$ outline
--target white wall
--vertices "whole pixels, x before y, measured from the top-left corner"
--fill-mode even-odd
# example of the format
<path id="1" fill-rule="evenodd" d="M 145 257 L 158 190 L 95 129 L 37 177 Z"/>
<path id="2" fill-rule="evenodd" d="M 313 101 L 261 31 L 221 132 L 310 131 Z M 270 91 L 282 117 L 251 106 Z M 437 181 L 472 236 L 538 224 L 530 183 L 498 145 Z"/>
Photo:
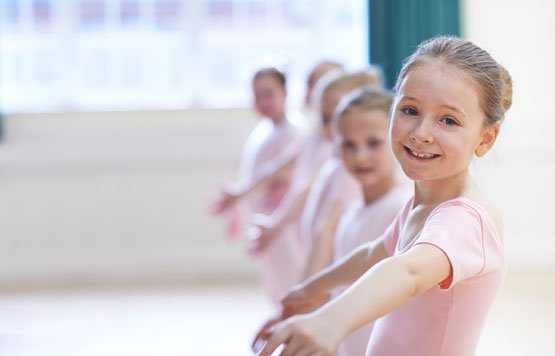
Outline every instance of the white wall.
<path id="1" fill-rule="evenodd" d="M 464 5 L 464 36 L 487 50 L 508 69 L 512 76 L 514 85 L 513 107 L 509 111 L 494 155 L 477 167 L 484 187 L 497 204 L 504 217 L 506 233 L 506 247 L 511 266 L 518 269 L 543 268 L 555 270 L 555 226 L 552 215 L 555 198 L 555 138 L 555 111 L 551 110 L 555 73 L 552 62 L 555 57 L 555 24 L 552 15 L 555 10 L 555 2 L 548 0 L 533 0 L 524 2 L 516 0 L 465 0 Z"/>
<path id="2" fill-rule="evenodd" d="M 224 241 L 222 224 L 206 214 L 206 205 L 223 181 L 234 178 L 241 146 L 254 121 L 249 110 L 205 111 L 198 110 L 185 112 L 173 111 L 161 112 L 25 115 L 7 117 L 5 123 L 5 139 L 0 146 L 0 286 L 76 283 L 80 284 L 101 281 L 149 281 L 193 279 L 220 276 L 252 276 L 252 271 L 239 245 L 231 245 Z"/>
<path id="3" fill-rule="evenodd" d="M 205 111 L 204 110 L 125 113 L 74 113 L 8 116 L 5 121 L 5 139 L 0 145 L 0 287 L 124 281 L 158 281 L 228 277 L 253 277 L 253 267 L 244 256 L 240 245 L 230 245 L 223 238 L 223 223 L 205 214 L 206 205 L 223 181 L 235 177 L 242 143 L 255 120 L 249 110 Z M 551 109 L 551 93 L 555 75 L 549 64 L 555 56 L 555 24 L 549 16 L 555 11 L 555 2 L 548 1 L 466 0 L 464 4 L 464 32 L 466 37 L 487 49 L 512 72 L 514 83 L 514 105 L 509 113 L 496 149 L 490 157 L 476 163 L 475 170 L 481 184 L 501 210 L 506 222 L 505 238 L 508 257 L 513 270 L 534 269 L 555 269 L 555 224 L 550 222 L 555 197 L 555 139 L 555 111 Z"/>

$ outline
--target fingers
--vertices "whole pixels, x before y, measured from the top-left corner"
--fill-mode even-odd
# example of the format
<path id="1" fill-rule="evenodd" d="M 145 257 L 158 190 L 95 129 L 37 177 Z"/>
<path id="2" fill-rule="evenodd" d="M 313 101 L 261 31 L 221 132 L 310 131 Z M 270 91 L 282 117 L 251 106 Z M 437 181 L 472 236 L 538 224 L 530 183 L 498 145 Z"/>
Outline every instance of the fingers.
<path id="1" fill-rule="evenodd" d="M 211 203 L 208 208 L 210 212 L 214 215 L 218 215 L 222 214 L 228 210 L 231 207 L 232 203 L 232 197 L 225 193 L 222 193 L 219 198 Z"/>
<path id="2" fill-rule="evenodd" d="M 291 330 L 287 327 L 283 327 L 281 328 L 275 328 L 271 330 L 272 336 L 268 340 L 262 349 L 258 354 L 258 356 L 271 356 L 274 351 L 282 344 L 287 343 L 290 337 Z"/>
<path id="3" fill-rule="evenodd" d="M 253 235 L 254 235 L 250 240 L 247 249 L 248 254 L 254 257 L 260 254 L 266 250 L 270 245 L 273 241 L 271 237 L 266 234 L 267 229 L 256 227 L 256 230 Z"/>
<path id="4" fill-rule="evenodd" d="M 267 321 L 260 329 L 256 335 L 251 345 L 252 350 L 255 352 L 259 351 L 263 345 L 266 339 L 270 337 L 271 335 L 270 330 L 272 326 L 283 320 L 280 315 Z"/>
<path id="5" fill-rule="evenodd" d="M 301 342 L 300 338 L 295 336 L 292 336 L 289 341 L 285 346 L 283 350 L 280 355 L 281 356 L 296 356 L 307 355 L 310 351 L 303 342 Z"/>

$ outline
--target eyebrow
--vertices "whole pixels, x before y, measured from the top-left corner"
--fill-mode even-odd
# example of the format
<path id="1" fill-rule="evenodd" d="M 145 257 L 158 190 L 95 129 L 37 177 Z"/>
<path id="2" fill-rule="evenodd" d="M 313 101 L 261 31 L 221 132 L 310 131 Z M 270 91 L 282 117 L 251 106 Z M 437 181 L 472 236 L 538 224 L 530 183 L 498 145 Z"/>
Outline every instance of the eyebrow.
<path id="1" fill-rule="evenodd" d="M 457 112 L 464 116 L 466 116 L 463 111 L 459 107 L 451 105 L 443 104 L 441 106 Z M 400 99 L 400 101 L 405 100 L 411 100 L 419 102 L 421 101 L 417 99 L 417 98 L 405 95 L 403 95 Z"/>

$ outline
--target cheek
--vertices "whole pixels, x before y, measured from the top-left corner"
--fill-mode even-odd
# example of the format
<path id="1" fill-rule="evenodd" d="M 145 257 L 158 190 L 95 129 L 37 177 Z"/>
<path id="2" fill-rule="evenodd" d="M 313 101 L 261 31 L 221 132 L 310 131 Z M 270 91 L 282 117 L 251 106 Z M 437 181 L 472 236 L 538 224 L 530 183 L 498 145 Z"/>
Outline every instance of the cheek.
<path id="1" fill-rule="evenodd" d="M 379 164 L 379 167 L 385 169 L 383 170 L 390 169 L 391 166 L 392 168 L 394 158 L 393 157 L 391 153 L 388 145 L 384 145 L 384 146 L 380 148 L 378 152 L 374 155 L 374 158 L 377 164 Z"/>
<path id="2" fill-rule="evenodd" d="M 405 129 L 400 121 L 394 118 L 393 117 L 389 131 L 389 144 L 391 147 L 391 143 L 399 141 L 402 136 Z"/>
<path id="3" fill-rule="evenodd" d="M 353 155 L 351 151 L 347 150 L 342 150 L 341 153 L 341 157 L 344 165 L 346 169 L 350 172 L 352 172 L 353 166 Z"/>

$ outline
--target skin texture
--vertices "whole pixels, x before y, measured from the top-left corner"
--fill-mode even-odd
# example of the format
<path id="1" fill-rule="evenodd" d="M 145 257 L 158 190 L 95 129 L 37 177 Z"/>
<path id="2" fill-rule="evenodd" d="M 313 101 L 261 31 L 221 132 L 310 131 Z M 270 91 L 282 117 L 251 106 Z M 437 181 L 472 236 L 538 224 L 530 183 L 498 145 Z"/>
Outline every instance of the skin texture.
<path id="1" fill-rule="evenodd" d="M 485 126 L 485 116 L 480 105 L 480 93 L 474 80 L 461 70 L 436 59 L 416 65 L 404 79 L 399 88 L 392 113 L 390 136 L 392 149 L 405 174 L 414 181 L 415 197 L 404 228 L 399 238 L 401 247 L 408 245 L 420 230 L 431 211 L 440 203 L 459 196 L 465 196 L 482 203 L 484 199 L 473 183 L 468 173 L 468 166 L 473 156 L 483 156 L 491 149 L 499 132 L 499 126 Z M 322 295 L 336 286 L 355 283 L 341 295 L 318 309 L 308 314 L 295 316 L 273 326 L 264 337 L 268 341 L 258 355 L 268 356 L 281 344 L 285 345 L 281 355 L 332 355 L 341 339 L 351 331 L 404 305 L 412 299 L 443 281 L 450 275 L 451 267 L 446 255 L 438 248 L 432 245 L 416 245 L 400 255 L 388 258 L 382 240 L 362 246 L 337 264 L 323 271 L 303 283 L 294 291 L 295 295 Z M 284 301 L 284 307 L 303 304 L 290 294 Z M 415 152 L 425 157 L 414 157 Z"/>
<path id="2" fill-rule="evenodd" d="M 359 108 L 353 108 L 346 113 L 340 123 L 340 143 L 343 163 L 345 167 L 357 180 L 362 185 L 365 201 L 368 204 L 384 194 L 395 184 L 394 173 L 394 159 L 389 148 L 387 112 L 379 110 L 367 110 Z"/>
<path id="3" fill-rule="evenodd" d="M 285 104 L 287 95 L 286 90 L 281 84 L 275 76 L 268 74 L 257 77 L 253 82 L 254 104 L 255 109 L 263 116 L 271 119 L 277 123 L 285 118 Z"/>

